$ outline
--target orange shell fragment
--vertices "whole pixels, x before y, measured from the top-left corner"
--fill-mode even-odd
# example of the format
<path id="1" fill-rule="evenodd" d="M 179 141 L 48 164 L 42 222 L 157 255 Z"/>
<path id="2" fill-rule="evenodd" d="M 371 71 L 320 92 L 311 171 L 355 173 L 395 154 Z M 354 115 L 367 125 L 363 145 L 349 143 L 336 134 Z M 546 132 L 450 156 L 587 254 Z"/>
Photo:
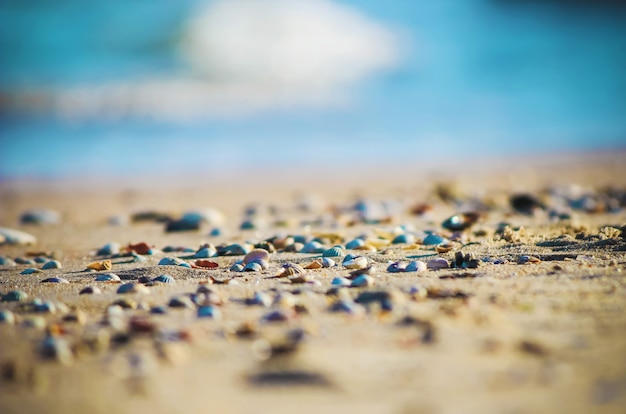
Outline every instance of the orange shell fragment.
<path id="1" fill-rule="evenodd" d="M 85 266 L 89 269 L 97 270 L 98 271 L 105 270 L 109 270 L 112 268 L 112 264 L 111 260 L 102 260 L 104 261 L 93 262 Z"/>
<path id="2" fill-rule="evenodd" d="M 195 267 L 202 268 L 214 269 L 219 267 L 219 264 L 213 261 L 207 260 L 196 260 L 194 263 Z"/>

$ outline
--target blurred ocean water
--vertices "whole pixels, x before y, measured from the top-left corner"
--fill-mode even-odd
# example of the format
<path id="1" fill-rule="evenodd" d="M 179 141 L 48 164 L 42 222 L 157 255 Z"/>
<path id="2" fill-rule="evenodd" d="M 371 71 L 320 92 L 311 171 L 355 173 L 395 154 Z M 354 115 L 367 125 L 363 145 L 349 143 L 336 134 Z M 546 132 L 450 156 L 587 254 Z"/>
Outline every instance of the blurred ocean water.
<path id="1" fill-rule="evenodd" d="M 404 2 L 303 0 L 229 1 L 115 1 L 101 2 L 35 0 L 0 2 L 0 177 L 56 177 L 84 175 L 119 175 L 170 171 L 180 173 L 282 164 L 323 168 L 324 163 L 419 162 L 472 156 L 603 150 L 626 147 L 626 8 L 621 2 L 488 0 Z"/>

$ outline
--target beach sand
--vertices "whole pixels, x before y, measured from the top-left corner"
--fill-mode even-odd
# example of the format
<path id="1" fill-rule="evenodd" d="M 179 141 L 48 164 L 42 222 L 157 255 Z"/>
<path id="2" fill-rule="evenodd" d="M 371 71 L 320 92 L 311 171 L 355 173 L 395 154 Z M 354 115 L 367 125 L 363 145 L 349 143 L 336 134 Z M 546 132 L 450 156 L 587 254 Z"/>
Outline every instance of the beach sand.
<path id="1" fill-rule="evenodd" d="M 362 166 L 358 169 L 327 168 L 323 171 L 251 171 L 225 176 L 121 177 L 115 180 L 5 181 L 0 184 L 0 226 L 20 229 L 38 237 L 35 246 L 0 245 L 0 255 L 15 259 L 39 251 L 62 262 L 62 267 L 24 276 L 19 273 L 30 265 L 0 266 L 0 294 L 19 288 L 33 298 L 64 303 L 70 315 L 81 310 L 83 322 L 64 321 L 65 311 L 36 314 L 18 302 L 1 302 L 0 308 L 14 312 L 16 324 L 0 324 L 0 413 L 260 412 L 465 413 L 587 412 L 618 413 L 626 411 L 626 210 L 570 212 L 570 219 L 554 220 L 541 208 L 532 215 L 517 214 L 508 203 L 512 193 L 527 193 L 546 200 L 546 189 L 576 184 L 597 194 L 609 187 L 626 190 L 626 153 L 608 154 L 572 154 L 556 157 L 503 159 L 469 165 Z M 351 272 L 340 265 L 305 272 L 315 283 L 290 283 L 284 278 L 275 278 L 284 262 L 308 264 L 321 254 L 271 253 L 269 268 L 260 272 L 230 272 L 231 265 L 243 256 L 213 257 L 219 268 L 208 270 L 156 265 L 164 257 L 185 256 L 181 252 L 144 255 L 145 262 L 128 263 L 129 257 L 112 258 L 112 270 L 126 282 L 169 273 L 177 283 L 149 286 L 149 294 L 117 295 L 118 283 L 93 282 L 97 273 L 84 271 L 87 264 L 99 260 L 94 253 L 106 243 L 146 243 L 160 250 L 169 245 L 197 248 L 204 243 L 223 244 L 257 242 L 276 235 L 338 235 L 344 244 L 367 231 L 385 236 L 399 225 L 451 235 L 440 224 L 451 215 L 479 204 L 486 208 L 483 216 L 449 252 L 437 253 L 432 246 L 399 244 L 380 247 L 376 252 L 348 252 L 367 256 L 373 266 L 374 287 L 346 289 L 352 298 L 367 290 L 390 292 L 392 311 L 356 306 L 354 313 L 329 312 L 331 279 Z M 208 235 L 213 226 L 205 223 L 198 231 L 166 233 L 162 222 L 109 224 L 112 215 L 120 220 L 142 210 L 177 216 L 188 210 L 216 208 L 226 217 L 219 236 Z M 200 282 L 216 281 L 208 286 L 222 298 L 221 319 L 197 318 L 195 309 L 169 309 L 166 315 L 149 314 L 150 306 L 167 305 L 171 296 L 195 292 Z M 460 249 L 480 260 L 479 268 L 396 273 L 387 272 L 389 262 L 442 257 L 451 262 Z M 268 323 L 261 320 L 272 308 L 243 304 L 258 291 L 273 296 L 277 290 L 292 292 L 300 311 L 281 322 Z M 358 199 L 386 200 L 394 209 L 388 220 L 373 224 L 353 222 L 353 206 Z M 23 326 L 34 316 L 44 317 L 49 331 L 72 348 L 60 361 L 40 355 L 46 329 Z M 20 225 L 19 216 L 30 208 L 48 208 L 62 213 L 62 223 L 55 225 Z M 110 317 L 112 326 L 102 326 L 108 305 L 123 298 L 139 306 Z M 290 332 L 304 333 L 304 339 L 280 355 L 268 356 L 268 346 L 278 354 Z M 257 210 L 257 229 L 239 230 L 246 208 Z M 256 338 L 240 338 L 233 332 L 245 322 L 256 328 Z M 423 203 L 432 207 L 425 215 L 411 214 L 411 208 Z M 101 287 L 101 295 L 78 295 L 88 285 Z M 54 276 L 68 279 L 69 284 L 39 283 Z M 437 189 L 457 198 L 456 203 L 440 199 Z M 517 264 L 522 255 L 534 256 L 541 261 Z M 145 327 L 128 328 L 132 317 Z M 506 222 L 510 230 L 495 233 Z M 219 284 L 233 278 L 238 284 Z"/>

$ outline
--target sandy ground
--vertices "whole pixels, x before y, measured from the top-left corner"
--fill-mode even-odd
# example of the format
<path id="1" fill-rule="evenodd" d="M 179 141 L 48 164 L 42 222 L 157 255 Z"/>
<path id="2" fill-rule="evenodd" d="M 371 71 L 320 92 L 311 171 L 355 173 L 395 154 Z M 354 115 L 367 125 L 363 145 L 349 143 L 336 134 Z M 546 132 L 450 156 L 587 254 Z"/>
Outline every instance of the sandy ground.
<path id="1" fill-rule="evenodd" d="M 19 288 L 33 298 L 64 303 L 70 315 L 79 310 L 86 319 L 80 323 L 65 320 L 66 312 L 35 314 L 17 302 L 1 302 L 0 307 L 16 314 L 16 324 L 0 324 L 0 413 L 209 412 L 321 412 L 428 413 L 625 412 L 626 406 L 626 242 L 624 238 L 625 211 L 589 213 L 575 210 L 570 219 L 554 222 L 543 210 L 532 216 L 514 213 L 507 202 L 510 193 L 523 191 L 540 196 L 544 188 L 571 183 L 594 189 L 626 187 L 626 155 L 620 153 L 492 162 L 487 165 L 450 168 L 364 168 L 358 173 L 332 171 L 248 174 L 219 177 L 171 177 L 148 182 L 126 178 L 108 182 L 2 182 L 0 188 L 0 226 L 23 229 L 38 238 L 32 246 L 0 246 L 0 255 L 14 259 L 38 251 L 59 260 L 63 267 L 29 275 L 19 273 L 30 265 L 0 266 L 0 294 Z M 392 292 L 393 310 L 384 313 L 379 307 L 359 308 L 352 314 L 329 312 L 332 297 L 326 295 L 334 276 L 347 276 L 350 271 L 342 267 L 306 271 L 314 283 L 296 284 L 273 278 L 285 262 L 308 264 L 320 254 L 272 253 L 268 270 L 241 274 L 228 270 L 242 256 L 213 258 L 220 268 L 205 270 L 156 265 L 164 257 L 184 256 L 183 252 L 146 255 L 143 263 L 127 263 L 129 258 L 114 258 L 112 271 L 127 281 L 168 273 L 176 279 L 176 284 L 148 287 L 149 294 L 117 295 L 118 284 L 94 282 L 96 274 L 84 271 L 97 249 L 107 243 L 147 243 L 159 249 L 169 246 L 255 242 L 280 234 L 333 234 L 347 242 L 366 232 L 378 231 L 380 236 L 401 224 L 448 234 L 440 222 L 458 211 L 474 205 L 476 199 L 490 206 L 482 220 L 464 233 L 465 241 L 444 254 L 419 244 L 386 246 L 375 252 L 362 252 L 373 264 L 374 287 L 347 289 L 352 298 L 364 290 Z M 149 210 L 173 214 L 208 207 L 224 212 L 223 235 L 209 236 L 211 226 L 205 223 L 199 231 L 166 233 L 162 222 L 110 225 L 107 218 Z M 167 304 L 172 296 L 193 292 L 210 277 L 221 283 L 234 278 L 238 284 L 210 284 L 224 302 L 219 320 L 197 318 L 195 309 L 170 309 L 166 315 L 150 315 L 150 306 Z M 441 258 L 452 260 L 459 249 L 480 259 L 502 260 L 503 264 L 482 263 L 477 269 L 449 269 L 412 273 L 387 273 L 390 261 Z M 352 205 L 359 197 L 392 201 L 400 207 L 389 223 L 349 225 L 349 214 L 327 219 L 341 207 Z M 273 309 L 242 303 L 259 291 L 274 295 L 276 291 L 291 292 L 302 311 L 284 322 L 264 323 L 261 318 Z M 39 350 L 47 329 L 24 326 L 34 316 L 44 317 L 47 327 L 72 348 L 66 361 L 45 360 Z M 63 222 L 57 225 L 19 225 L 20 213 L 39 206 L 62 212 Z M 267 346 L 279 347 L 293 330 L 305 331 L 304 340 L 284 355 L 267 357 Z M 137 308 L 124 310 L 113 326 L 103 326 L 107 307 L 122 298 Z M 253 230 L 239 231 L 245 207 L 255 205 L 264 224 Z M 442 182 L 458 196 L 458 203 L 443 202 L 433 191 Z M 238 337 L 233 332 L 246 321 L 256 329 L 252 339 Z M 131 316 L 148 323 L 152 332 L 139 333 L 129 328 Z M 428 202 L 433 210 L 422 216 L 410 214 L 410 207 Z M 101 287 L 101 295 L 78 295 L 88 285 Z M 44 278 L 62 276 L 69 284 L 40 283 Z M 517 264 L 520 255 L 539 257 L 538 263 Z M 512 230 L 506 237 L 494 232 L 505 221 Z M 425 299 L 409 295 L 411 287 L 429 292 Z M 295 208 L 304 196 L 308 197 L 309 212 Z M 98 350 L 89 346 L 101 334 Z M 414 323 L 399 323 L 409 315 Z"/>

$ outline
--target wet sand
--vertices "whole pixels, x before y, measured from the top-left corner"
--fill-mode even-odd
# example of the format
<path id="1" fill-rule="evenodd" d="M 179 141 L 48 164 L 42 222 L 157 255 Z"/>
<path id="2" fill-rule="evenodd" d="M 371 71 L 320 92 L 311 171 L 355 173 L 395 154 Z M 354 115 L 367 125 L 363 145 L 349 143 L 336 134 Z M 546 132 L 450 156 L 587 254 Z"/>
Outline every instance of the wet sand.
<path id="1" fill-rule="evenodd" d="M 22 288 L 30 297 L 65 303 L 70 314 L 79 309 L 85 314 L 84 324 L 63 321 L 64 312 L 34 314 L 15 302 L 0 302 L 0 308 L 14 311 L 17 323 L 0 325 L 0 412 L 156 412 L 376 412 L 409 413 L 498 412 L 623 412 L 626 406 L 626 268 L 625 211 L 571 211 L 571 218 L 555 222 L 543 209 L 532 215 L 518 214 L 509 206 L 510 193 L 525 192 L 544 198 L 544 189 L 572 183 L 598 191 L 607 187 L 626 189 L 626 154 L 616 153 L 494 161 L 480 166 L 363 168 L 359 173 L 342 172 L 340 167 L 307 175 L 305 171 L 251 173 L 226 177 L 172 177 L 163 179 L 67 182 L 2 182 L 0 186 L 0 226 L 22 229 L 38 238 L 33 246 L 0 246 L 0 255 L 16 259 L 33 252 L 48 253 L 64 267 L 24 276 L 19 272 L 33 265 L 0 266 L 0 293 Z M 110 242 L 129 243 L 145 242 L 161 251 L 166 245 L 196 248 L 207 241 L 215 245 L 264 240 L 277 234 L 341 236 L 343 244 L 366 232 L 388 233 L 399 225 L 411 225 L 416 231 L 431 230 L 450 236 L 440 223 L 459 211 L 479 202 L 487 207 L 484 215 L 449 252 L 437 253 L 432 246 L 399 244 L 380 247 L 376 252 L 348 252 L 366 255 L 373 265 L 374 287 L 348 289 L 352 298 L 366 290 L 392 292 L 392 310 L 385 312 L 375 305 L 352 314 L 329 312 L 331 279 L 351 272 L 340 266 L 306 271 L 315 283 L 295 284 L 275 276 L 285 261 L 305 265 L 321 255 L 286 252 L 272 253 L 269 268 L 260 272 L 229 272 L 231 265 L 243 256 L 216 257 L 219 268 L 208 270 L 156 265 L 163 257 L 184 256 L 180 253 L 156 253 L 140 263 L 125 263 L 129 258 L 113 258 L 113 271 L 126 282 L 170 273 L 177 284 L 149 286 L 149 294 L 117 295 L 119 284 L 94 282 L 96 274 L 84 271 L 97 249 Z M 177 216 L 186 210 L 217 207 L 225 217 L 221 236 L 208 236 L 212 226 L 204 223 L 199 231 L 166 233 L 162 222 L 110 225 L 107 219 L 149 209 Z M 169 309 L 166 315 L 150 315 L 150 306 L 166 305 L 174 295 L 195 292 L 199 284 L 213 278 L 217 283 L 235 279 L 238 284 L 208 284 L 222 298 L 221 319 L 196 318 L 196 309 Z M 479 268 L 396 273 L 386 271 L 390 261 L 441 258 L 452 261 L 460 249 L 481 260 Z M 242 303 L 257 292 L 275 293 L 273 289 L 292 292 L 302 311 L 284 322 L 265 323 L 260 320 L 272 309 Z M 388 222 L 373 224 L 351 222 L 353 211 L 337 214 L 361 198 L 391 202 L 398 207 Z M 23 327 L 25 319 L 42 315 L 51 331 L 73 348 L 66 363 L 42 358 L 39 349 L 47 330 Z M 61 212 L 64 221 L 57 225 L 19 225 L 19 217 L 26 209 L 46 207 Z M 121 312 L 121 328 L 101 327 L 107 307 L 122 297 L 140 306 Z M 284 355 L 267 358 L 264 347 L 283 344 L 289 331 L 304 332 L 304 340 Z M 239 231 L 245 209 L 253 204 L 259 212 L 259 229 Z M 101 330 L 113 336 L 99 351 L 88 348 L 89 338 Z M 133 316 L 150 323 L 151 333 L 129 332 L 128 323 Z M 237 337 L 233 330 L 247 322 L 257 327 L 255 339 Z M 437 197 L 435 188 L 445 188 L 458 199 L 456 204 Z M 78 295 L 88 284 L 101 287 L 102 295 Z M 423 215 L 410 214 L 412 207 L 427 203 L 433 209 Z M 64 277 L 70 284 L 39 283 L 47 277 Z M 523 254 L 541 259 L 537 263 L 517 264 Z M 410 294 L 412 287 L 428 292 L 423 299 Z M 508 234 L 495 233 L 503 222 L 510 224 Z M 305 203 L 311 211 L 296 208 Z"/>

